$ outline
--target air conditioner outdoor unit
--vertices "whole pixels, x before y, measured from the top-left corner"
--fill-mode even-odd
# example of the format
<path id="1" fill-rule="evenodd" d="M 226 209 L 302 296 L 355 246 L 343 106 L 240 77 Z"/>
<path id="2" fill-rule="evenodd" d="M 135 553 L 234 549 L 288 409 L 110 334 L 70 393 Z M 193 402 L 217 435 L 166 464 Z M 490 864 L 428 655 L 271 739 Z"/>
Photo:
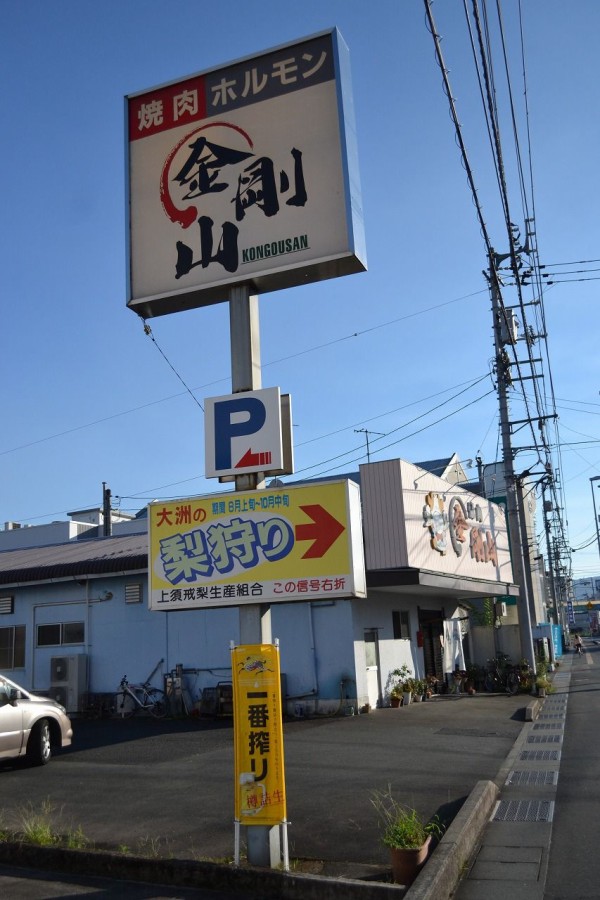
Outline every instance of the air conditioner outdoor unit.
<path id="1" fill-rule="evenodd" d="M 66 656 L 52 657 L 50 663 L 50 696 L 65 707 L 69 713 L 81 711 L 82 697 L 87 691 L 87 654 L 82 654 Z"/>
<path id="2" fill-rule="evenodd" d="M 49 693 L 50 698 L 63 706 L 67 708 L 69 699 L 68 696 L 68 687 L 60 685 L 58 686 L 51 686 Z"/>

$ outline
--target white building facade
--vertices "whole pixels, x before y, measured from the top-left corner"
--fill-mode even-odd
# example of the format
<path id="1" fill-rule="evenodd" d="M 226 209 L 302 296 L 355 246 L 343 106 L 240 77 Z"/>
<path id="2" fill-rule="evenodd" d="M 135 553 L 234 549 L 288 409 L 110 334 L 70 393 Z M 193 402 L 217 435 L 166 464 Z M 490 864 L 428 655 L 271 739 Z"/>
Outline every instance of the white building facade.
<path id="1" fill-rule="evenodd" d="M 442 681 L 465 660 L 485 664 L 493 635 L 482 641 L 470 627 L 469 610 L 473 600 L 490 597 L 494 601 L 515 596 L 503 509 L 425 469 L 400 459 L 362 465 L 356 479 L 360 483 L 367 597 L 340 599 L 323 596 L 308 602 L 278 603 L 271 605 L 272 633 L 279 640 L 287 713 L 296 715 L 327 714 L 388 704 L 391 672 L 405 663 L 418 679 L 433 674 Z M 143 681 L 152 673 L 155 686 L 175 675 L 182 677 L 187 699 L 196 704 L 203 690 L 231 680 L 230 642 L 240 640 L 238 607 L 160 611 L 148 609 L 148 540 L 145 516 L 115 525 L 111 537 L 94 537 L 90 531 L 62 542 L 31 546 L 33 528 L 27 530 L 26 546 L 4 549 L 0 533 L 0 671 L 30 689 L 59 697 L 72 712 L 81 711 L 87 694 L 115 692 L 124 674 L 132 681 Z M 510 648 L 513 627 L 507 621 L 502 637 Z"/>

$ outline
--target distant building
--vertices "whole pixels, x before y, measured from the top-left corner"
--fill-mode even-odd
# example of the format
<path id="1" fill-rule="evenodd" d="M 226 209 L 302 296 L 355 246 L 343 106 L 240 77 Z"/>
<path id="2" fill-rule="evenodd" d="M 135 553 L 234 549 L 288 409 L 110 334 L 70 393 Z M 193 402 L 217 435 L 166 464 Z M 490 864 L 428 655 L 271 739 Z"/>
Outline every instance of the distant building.
<path id="1" fill-rule="evenodd" d="M 600 577 L 590 576 L 592 577 L 574 579 L 572 583 L 574 601 L 577 603 L 586 603 L 590 601 L 596 603 L 600 604 Z"/>
<path id="2" fill-rule="evenodd" d="M 42 546 L 61 543 L 84 536 L 91 537 L 96 537 L 104 524 L 103 510 L 97 507 L 68 512 L 69 520 L 37 525 L 31 525 L 10 521 L 5 523 L 4 530 L 0 532 L 0 552 L 4 550 Z M 111 524 L 113 529 L 116 525 L 125 526 L 132 521 L 134 530 L 136 516 L 111 510 Z M 126 533 L 127 527 L 121 527 L 120 533 Z"/>

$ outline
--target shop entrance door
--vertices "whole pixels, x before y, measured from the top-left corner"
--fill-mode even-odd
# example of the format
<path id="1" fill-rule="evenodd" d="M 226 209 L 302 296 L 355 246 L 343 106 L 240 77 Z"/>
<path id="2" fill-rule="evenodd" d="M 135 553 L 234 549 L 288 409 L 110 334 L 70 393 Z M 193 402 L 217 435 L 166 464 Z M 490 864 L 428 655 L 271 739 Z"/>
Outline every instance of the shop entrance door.
<path id="1" fill-rule="evenodd" d="M 425 672 L 426 676 L 436 676 L 440 683 L 444 680 L 442 647 L 443 625 L 443 611 L 435 611 L 419 610 L 419 628 L 422 634 Z"/>
<path id="2" fill-rule="evenodd" d="M 381 676 L 379 660 L 379 652 L 378 629 L 367 629 L 364 634 L 367 690 L 369 704 L 372 709 L 383 706 L 383 700 L 381 684 Z"/>

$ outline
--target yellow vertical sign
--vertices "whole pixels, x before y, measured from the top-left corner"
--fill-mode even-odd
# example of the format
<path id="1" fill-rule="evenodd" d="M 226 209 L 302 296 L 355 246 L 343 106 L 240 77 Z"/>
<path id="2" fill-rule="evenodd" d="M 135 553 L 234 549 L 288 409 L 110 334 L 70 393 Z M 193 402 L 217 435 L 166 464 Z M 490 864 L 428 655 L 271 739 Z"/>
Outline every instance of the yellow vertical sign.
<path id="1" fill-rule="evenodd" d="M 232 662 L 234 701 L 235 790 L 235 818 L 245 825 L 276 825 L 286 820 L 286 807 L 279 648 L 274 644 L 240 645 L 232 649 Z"/>

